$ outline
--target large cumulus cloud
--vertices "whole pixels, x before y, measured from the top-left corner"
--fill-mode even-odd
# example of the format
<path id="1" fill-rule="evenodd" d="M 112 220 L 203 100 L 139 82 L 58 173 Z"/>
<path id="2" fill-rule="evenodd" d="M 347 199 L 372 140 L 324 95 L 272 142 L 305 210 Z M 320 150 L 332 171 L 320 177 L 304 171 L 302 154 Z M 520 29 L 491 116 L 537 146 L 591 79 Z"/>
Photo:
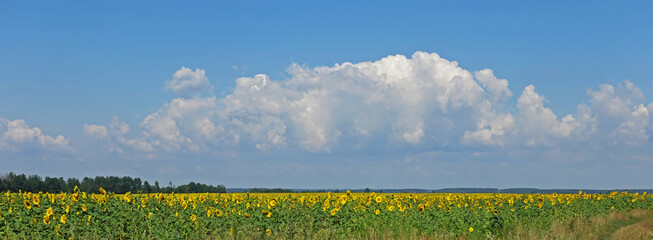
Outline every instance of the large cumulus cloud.
<path id="1" fill-rule="evenodd" d="M 546 98 L 536 92 L 536 87 L 531 84 L 522 90 L 515 107 L 507 106 L 507 100 L 513 96 L 507 80 L 499 78 L 489 69 L 471 72 L 460 67 L 457 62 L 445 59 L 434 53 L 417 52 L 410 57 L 399 55 L 389 56 L 374 62 L 344 63 L 331 66 L 306 67 L 294 64 L 288 68 L 289 79 L 273 80 L 266 75 L 258 75 L 236 79 L 234 92 L 220 99 L 212 95 L 210 83 L 201 69 L 191 70 L 182 66 L 166 84 L 166 88 L 175 91 L 178 96 L 141 121 L 142 133 L 138 138 L 125 138 L 128 129 L 110 130 L 121 124 L 116 118 L 109 128 L 87 125 L 87 135 L 111 140 L 115 149 L 129 148 L 144 152 L 169 151 L 202 151 L 208 149 L 233 149 L 265 151 L 277 151 L 290 148 L 298 148 L 310 152 L 331 152 L 367 149 L 436 149 L 452 147 L 523 148 L 577 145 L 594 148 L 610 145 L 637 147 L 646 146 L 651 128 L 649 113 L 653 108 L 652 104 L 646 104 L 641 90 L 628 81 L 617 85 L 601 85 L 598 90 L 588 90 L 589 104 L 579 104 L 577 113 L 559 117 L 546 104 Z"/>

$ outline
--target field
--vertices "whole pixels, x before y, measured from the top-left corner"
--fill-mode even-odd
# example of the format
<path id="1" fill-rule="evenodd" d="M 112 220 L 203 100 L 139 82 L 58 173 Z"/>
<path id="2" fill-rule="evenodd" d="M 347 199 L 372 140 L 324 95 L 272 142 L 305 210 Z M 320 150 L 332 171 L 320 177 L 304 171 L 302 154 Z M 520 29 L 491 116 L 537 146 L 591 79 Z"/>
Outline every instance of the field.
<path id="1" fill-rule="evenodd" d="M 50 239 L 54 238 L 67 239 L 408 239 L 607 239 L 611 238 L 636 239 L 650 239 L 653 226 L 653 195 L 622 192 L 599 194 L 460 194 L 400 194 L 354 193 L 219 194 L 111 194 L 101 189 L 102 194 L 88 194 L 77 191 L 73 193 L 3 193 L 0 197 L 0 239 Z"/>

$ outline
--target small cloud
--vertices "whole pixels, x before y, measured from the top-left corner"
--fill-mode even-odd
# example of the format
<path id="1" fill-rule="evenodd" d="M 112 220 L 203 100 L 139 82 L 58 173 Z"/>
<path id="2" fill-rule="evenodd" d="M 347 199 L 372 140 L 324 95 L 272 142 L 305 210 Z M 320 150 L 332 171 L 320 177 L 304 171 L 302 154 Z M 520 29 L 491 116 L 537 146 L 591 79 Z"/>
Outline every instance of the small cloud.
<path id="1" fill-rule="evenodd" d="M 422 129 L 422 124 L 420 123 L 415 129 L 413 132 L 407 132 L 402 135 L 404 141 L 405 141 L 412 144 L 418 144 L 421 140 L 421 139 L 424 135 L 424 133 Z"/>
<path id="2" fill-rule="evenodd" d="M 107 137 L 108 130 L 107 129 L 105 126 L 95 125 L 91 124 L 91 125 L 86 124 L 84 125 L 84 129 L 83 131 L 85 135 L 100 139 L 103 139 Z"/>
<path id="3" fill-rule="evenodd" d="M 179 97 L 190 97 L 197 96 L 203 92 L 212 92 L 213 87 L 212 86 L 205 75 L 205 71 L 198 68 L 194 71 L 186 67 L 182 67 L 182 68 L 174 73 L 172 79 L 165 83 L 165 88 L 174 91 Z"/>

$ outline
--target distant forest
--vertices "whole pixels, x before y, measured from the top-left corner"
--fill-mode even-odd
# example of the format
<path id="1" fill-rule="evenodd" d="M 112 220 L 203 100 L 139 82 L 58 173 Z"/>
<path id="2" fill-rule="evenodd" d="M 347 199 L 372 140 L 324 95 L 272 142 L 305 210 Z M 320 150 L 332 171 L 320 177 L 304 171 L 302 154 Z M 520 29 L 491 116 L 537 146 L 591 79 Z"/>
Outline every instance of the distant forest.
<path id="1" fill-rule="evenodd" d="M 8 174 L 0 174 L 0 191 L 7 191 L 16 192 L 20 191 L 35 192 L 44 192 L 53 193 L 66 192 L 71 193 L 77 185 L 79 190 L 88 193 L 99 193 L 100 187 L 109 192 L 120 194 L 128 192 L 137 193 L 169 193 L 173 192 L 178 193 L 226 193 L 226 188 L 222 185 L 215 186 L 192 182 L 178 186 L 174 186 L 171 181 L 167 186 L 161 187 L 157 180 L 152 185 L 147 181 L 143 181 L 139 178 L 134 178 L 127 176 L 122 177 L 112 176 L 97 176 L 93 178 L 86 177 L 81 180 L 74 178 L 63 178 L 47 177 L 43 178 L 37 175 L 33 175 L 27 176 L 23 174 L 18 175 L 12 172 Z"/>

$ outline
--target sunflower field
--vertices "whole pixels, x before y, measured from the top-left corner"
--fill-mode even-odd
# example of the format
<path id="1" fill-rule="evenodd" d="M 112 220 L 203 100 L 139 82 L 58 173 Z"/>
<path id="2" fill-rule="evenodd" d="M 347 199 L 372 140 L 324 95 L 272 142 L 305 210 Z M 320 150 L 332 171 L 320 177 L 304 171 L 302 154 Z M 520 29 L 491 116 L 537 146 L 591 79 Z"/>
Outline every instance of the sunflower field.
<path id="1" fill-rule="evenodd" d="M 388 238 L 400 238 L 420 236 L 440 238 L 490 239 L 505 238 L 506 234 L 521 226 L 543 231 L 551 228 L 552 222 L 567 219 L 589 218 L 598 215 L 605 215 L 618 211 L 629 211 L 634 209 L 653 210 L 653 195 L 623 192 L 615 192 L 603 194 L 503 194 L 424 194 L 334 193 L 295 193 L 273 194 L 236 193 L 222 194 L 113 194 L 100 189 L 101 194 L 88 194 L 77 190 L 72 193 L 56 193 L 3 192 L 0 197 L 0 238 L 7 239 L 224 239 L 323 239 L 335 238 L 358 239 L 382 235 Z"/>

